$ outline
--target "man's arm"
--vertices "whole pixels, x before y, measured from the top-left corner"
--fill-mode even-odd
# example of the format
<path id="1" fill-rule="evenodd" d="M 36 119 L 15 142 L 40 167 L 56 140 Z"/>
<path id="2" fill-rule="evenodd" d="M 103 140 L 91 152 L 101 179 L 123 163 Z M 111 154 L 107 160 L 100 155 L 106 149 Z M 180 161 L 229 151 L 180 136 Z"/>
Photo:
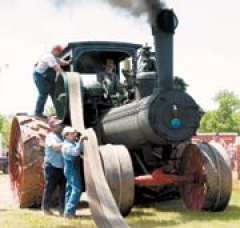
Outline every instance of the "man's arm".
<path id="1" fill-rule="evenodd" d="M 61 66 L 65 66 L 70 64 L 71 62 L 71 60 L 66 61 L 68 60 L 59 59 L 59 62 Z"/>
<path id="2" fill-rule="evenodd" d="M 97 75 L 97 79 L 101 84 L 103 82 L 104 78 L 104 72 L 99 72 Z"/>
<path id="3" fill-rule="evenodd" d="M 55 151 L 61 151 L 61 150 L 63 143 L 63 142 L 57 140 L 55 135 L 54 135 L 50 133 L 50 134 L 47 135 L 45 141 L 45 145 L 52 148 Z"/>
<path id="4" fill-rule="evenodd" d="M 54 64 L 53 68 L 56 72 L 60 73 L 64 72 L 64 71 L 59 64 L 55 65 Z"/>
<path id="5" fill-rule="evenodd" d="M 63 143 L 56 143 L 51 146 L 53 150 L 57 151 L 61 151 Z"/>
<path id="6" fill-rule="evenodd" d="M 59 59 L 59 63 L 53 66 L 53 68 L 56 72 L 61 73 L 65 71 L 61 68 L 61 66 L 65 66 L 70 64 L 71 62 L 71 60 L 67 61 L 65 60 Z"/>
<path id="7" fill-rule="evenodd" d="M 77 145 L 67 145 L 65 144 L 62 148 L 62 152 L 70 156 L 79 156 L 83 148 L 83 144 L 82 142 L 78 142 L 78 143 L 75 144 Z"/>

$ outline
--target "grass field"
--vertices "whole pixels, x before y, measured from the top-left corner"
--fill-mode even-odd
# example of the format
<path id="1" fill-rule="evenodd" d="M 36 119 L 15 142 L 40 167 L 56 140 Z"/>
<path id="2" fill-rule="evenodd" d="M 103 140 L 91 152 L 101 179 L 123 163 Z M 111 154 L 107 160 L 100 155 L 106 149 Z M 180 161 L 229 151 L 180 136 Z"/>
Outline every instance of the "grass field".
<path id="1" fill-rule="evenodd" d="M 216 213 L 208 212 L 198 212 L 190 211 L 185 208 L 180 200 L 161 202 L 149 208 L 134 208 L 129 216 L 124 218 L 131 228 L 158 228 L 167 227 L 190 228 L 238 228 L 240 224 L 240 181 L 234 180 L 233 190 L 231 199 L 229 205 L 225 211 Z M 72 220 L 67 220 L 61 217 L 55 216 L 44 216 L 40 210 L 21 209 L 14 207 L 6 206 L 6 208 L 0 207 L 0 228 L 15 228 L 13 227 L 22 228 L 76 228 L 74 227 L 92 228 L 96 227 L 90 216 L 82 216 Z M 1 185 L 0 187 L 0 193 L 2 193 Z M 0 174 L 0 179 L 4 175 Z"/>

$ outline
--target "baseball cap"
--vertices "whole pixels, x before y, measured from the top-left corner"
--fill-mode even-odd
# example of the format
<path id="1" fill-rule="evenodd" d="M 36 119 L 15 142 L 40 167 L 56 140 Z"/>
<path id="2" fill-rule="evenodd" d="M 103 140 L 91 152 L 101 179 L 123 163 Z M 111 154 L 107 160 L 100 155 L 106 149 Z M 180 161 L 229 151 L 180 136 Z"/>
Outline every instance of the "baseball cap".
<path id="1" fill-rule="evenodd" d="M 68 126 L 66 128 L 65 126 L 62 132 L 62 136 L 64 137 L 67 133 L 72 133 L 77 132 L 75 128 Z"/>
<path id="2" fill-rule="evenodd" d="M 59 119 L 55 117 L 51 117 L 48 121 L 48 124 L 49 128 L 52 128 L 63 123 L 61 119 L 60 121 Z"/>

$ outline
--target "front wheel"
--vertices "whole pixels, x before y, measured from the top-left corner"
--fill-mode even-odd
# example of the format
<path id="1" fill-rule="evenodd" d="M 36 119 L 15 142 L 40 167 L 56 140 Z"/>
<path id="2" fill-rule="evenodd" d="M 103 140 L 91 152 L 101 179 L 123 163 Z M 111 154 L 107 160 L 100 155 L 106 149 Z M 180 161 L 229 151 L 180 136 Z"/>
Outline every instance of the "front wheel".
<path id="1" fill-rule="evenodd" d="M 180 165 L 180 170 L 181 174 L 187 177 L 188 181 L 184 182 L 181 186 L 181 194 L 183 201 L 187 208 L 195 210 L 218 211 L 223 211 L 227 206 L 229 202 L 231 196 L 232 188 L 232 174 L 229 159 L 225 151 L 222 147 L 217 144 L 202 142 L 196 144 L 190 144 L 184 149 L 181 160 Z"/>

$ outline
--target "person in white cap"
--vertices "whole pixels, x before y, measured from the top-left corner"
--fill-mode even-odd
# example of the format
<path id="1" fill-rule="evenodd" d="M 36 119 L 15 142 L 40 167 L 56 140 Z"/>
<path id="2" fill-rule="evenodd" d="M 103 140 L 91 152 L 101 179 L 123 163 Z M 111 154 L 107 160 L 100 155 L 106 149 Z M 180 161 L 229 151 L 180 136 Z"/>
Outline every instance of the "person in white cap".
<path id="1" fill-rule="evenodd" d="M 83 149 L 83 141 L 87 139 L 87 137 L 79 133 L 73 128 L 68 126 L 68 127 L 63 128 L 62 135 L 64 139 L 64 143 L 62 147 L 62 152 L 64 160 L 64 174 L 67 180 L 66 185 L 65 201 L 64 216 L 66 218 L 71 218 L 75 217 L 76 210 L 78 205 L 82 190 L 81 191 L 80 170 L 80 154 L 82 153 Z M 80 137 L 78 138 L 78 134 L 80 134 Z"/>

